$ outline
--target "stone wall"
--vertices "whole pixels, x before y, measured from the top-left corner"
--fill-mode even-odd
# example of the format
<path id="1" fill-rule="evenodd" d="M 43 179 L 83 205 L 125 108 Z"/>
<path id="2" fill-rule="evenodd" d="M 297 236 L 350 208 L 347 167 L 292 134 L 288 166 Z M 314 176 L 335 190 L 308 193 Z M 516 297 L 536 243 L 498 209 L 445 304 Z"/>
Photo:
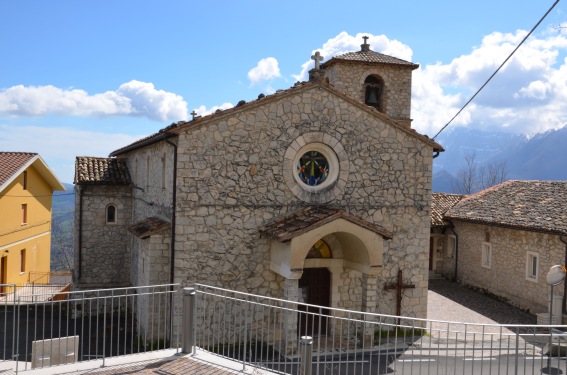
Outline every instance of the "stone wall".
<path id="1" fill-rule="evenodd" d="M 173 193 L 174 153 L 174 147 L 163 141 L 131 152 L 120 156 L 127 158 L 127 163 L 134 187 L 133 192 L 132 224 L 153 216 L 157 216 L 170 222 L 173 214 L 172 205 Z M 169 232 L 154 236 L 150 239 L 140 239 L 131 235 L 132 261 L 132 276 L 131 281 L 132 285 L 149 285 L 154 282 L 165 283 L 169 282 L 169 268 L 159 264 L 159 275 L 150 274 L 150 272 L 140 273 L 143 269 L 154 270 L 158 263 L 169 262 L 170 236 Z M 159 252 L 163 250 L 164 254 L 160 261 L 150 255 L 155 251 Z M 160 251 L 156 249 L 150 242 L 159 242 Z"/>
<path id="2" fill-rule="evenodd" d="M 132 204 L 130 187 L 104 186 L 85 186 L 75 185 L 75 201 L 75 214 L 74 222 L 75 234 L 74 238 L 76 251 L 74 252 L 75 276 L 76 286 L 83 289 L 104 287 L 105 288 L 130 285 L 130 252 L 128 227 L 130 223 Z M 106 223 L 106 207 L 111 204 L 116 205 L 116 223 Z M 81 275 L 78 279 L 79 251 L 81 252 Z M 79 208 L 82 198 L 82 228 L 79 224 L 81 212 Z M 82 243 L 79 249 L 79 237 Z M 79 231 L 83 232 L 79 236 Z"/>
<path id="3" fill-rule="evenodd" d="M 549 287 L 546 282 L 546 275 L 550 267 L 557 264 L 564 264 L 565 252 L 565 245 L 560 241 L 559 236 L 511 229 L 501 228 L 455 221 L 459 244 L 458 267 L 458 278 L 461 283 L 484 290 L 501 298 L 513 305 L 526 310 L 533 314 L 548 311 L 547 306 L 549 299 Z M 527 251 L 538 253 L 538 278 L 534 280 L 526 278 Z M 481 246 L 488 234 L 492 247 L 491 268 L 481 267 Z M 563 295 L 564 286 L 555 288 L 555 295 Z"/>
<path id="4" fill-rule="evenodd" d="M 336 88 L 363 102 L 365 97 L 365 91 L 364 82 L 367 77 L 371 75 L 378 75 L 384 80 L 384 89 L 382 95 L 382 111 L 393 119 L 405 120 L 410 120 L 411 102 L 411 90 L 412 72 L 411 68 L 391 65 L 360 64 L 342 63 L 335 63 L 325 70 L 325 75 Z M 409 121 L 405 122 L 409 127 Z"/>
<path id="5" fill-rule="evenodd" d="M 293 141 L 306 132 L 322 132 L 340 141 L 349 156 L 348 178 L 342 193 L 328 204 L 343 208 L 353 214 L 393 232 L 395 238 L 385 242 L 384 267 L 376 286 L 379 295 L 378 312 L 395 314 L 395 293 L 383 292 L 384 285 L 395 280 L 399 268 L 404 271 L 404 282 L 414 282 L 416 289 L 405 291 L 402 313 L 409 316 L 426 317 L 427 272 L 432 149 L 407 133 L 321 87 L 316 86 L 292 95 L 281 95 L 279 100 L 266 100 L 266 104 L 227 116 L 218 115 L 202 126 L 189 127 L 179 135 L 178 191 L 175 274 L 177 283 L 190 284 L 195 281 L 283 298 L 282 277 L 271 272 L 269 266 L 270 256 L 268 239 L 259 235 L 259 227 L 304 205 L 286 185 L 284 171 L 285 152 Z"/>

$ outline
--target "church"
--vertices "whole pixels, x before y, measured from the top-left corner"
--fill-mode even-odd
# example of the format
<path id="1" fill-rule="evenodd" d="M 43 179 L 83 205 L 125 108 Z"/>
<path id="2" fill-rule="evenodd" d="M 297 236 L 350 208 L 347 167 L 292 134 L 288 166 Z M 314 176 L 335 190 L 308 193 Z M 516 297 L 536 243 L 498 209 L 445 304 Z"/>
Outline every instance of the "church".
<path id="1" fill-rule="evenodd" d="M 84 289 L 176 283 L 188 286 L 196 282 L 258 294 L 332 307 L 422 318 L 426 318 L 432 172 L 432 160 L 444 148 L 411 128 L 411 74 L 419 65 L 370 50 L 366 36 L 360 50 L 339 55 L 326 61 L 316 52 L 308 82 L 299 82 L 289 88 L 249 101 L 240 101 L 235 107 L 199 117 L 194 111 L 191 120 L 171 124 L 156 133 L 112 152 L 108 157 L 76 157 L 75 260 L 74 287 Z M 402 290 L 403 299 L 396 297 L 400 281 L 412 287 Z"/>

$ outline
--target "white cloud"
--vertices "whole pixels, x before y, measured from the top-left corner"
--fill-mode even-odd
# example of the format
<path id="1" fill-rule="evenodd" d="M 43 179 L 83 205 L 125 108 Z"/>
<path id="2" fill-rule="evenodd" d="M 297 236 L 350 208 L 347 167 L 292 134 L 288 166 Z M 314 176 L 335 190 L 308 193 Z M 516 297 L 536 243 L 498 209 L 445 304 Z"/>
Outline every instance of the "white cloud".
<path id="1" fill-rule="evenodd" d="M 257 84 L 263 81 L 267 81 L 282 76 L 279 69 L 278 62 L 275 58 L 271 57 L 261 59 L 256 66 L 248 72 L 248 77 L 252 85 Z"/>
<path id="2" fill-rule="evenodd" d="M 525 133 L 534 133 L 557 128 L 567 124 L 567 62 L 560 59 L 567 55 L 567 30 L 546 30 L 539 36 L 532 35 L 519 49 L 503 68 L 464 111 L 453 121 L 451 126 L 473 126 L 481 128 L 504 128 L 510 131 Z M 453 117 L 463 105 L 484 83 L 528 33 L 524 30 L 519 30 L 514 33 L 495 32 L 485 36 L 479 45 L 471 49 L 470 53 L 455 58 L 448 63 L 422 65 L 413 72 L 412 97 L 412 127 L 425 134 L 433 135 Z M 339 54 L 360 50 L 363 36 L 370 36 L 368 41 L 372 50 L 412 62 L 412 49 L 398 40 L 390 40 L 386 36 L 367 33 L 358 33 L 354 37 L 343 31 L 317 49 L 324 58 L 324 62 Z M 307 80 L 309 70 L 315 66 L 313 60 L 307 60 L 302 66 L 301 73 L 292 76 L 298 80 Z"/>
<path id="3" fill-rule="evenodd" d="M 368 33 L 358 33 L 354 37 L 345 32 L 342 32 L 335 37 L 330 39 L 319 49 L 312 51 L 312 55 L 318 50 L 323 58 L 323 62 L 327 61 L 334 56 L 349 52 L 360 50 L 360 46 L 363 42 L 362 36 L 369 36 L 368 43 L 372 50 L 409 61 L 411 61 L 412 55 L 412 50 L 406 45 L 396 40 L 391 40 L 383 35 L 375 35 Z M 310 59 L 302 64 L 302 69 L 300 73 L 292 76 L 298 81 L 304 81 L 308 79 L 308 71 L 314 68 L 314 61 Z"/>
<path id="4" fill-rule="evenodd" d="M 85 131 L 61 127 L 44 127 L 24 125 L 16 126 L 0 124 L 0 150 L 7 151 L 14 151 L 37 152 L 47 163 L 61 181 L 69 183 L 73 182 L 74 168 L 74 160 L 77 155 L 92 156 L 106 156 L 111 152 L 142 138 L 142 135 L 134 136 L 123 134 L 112 134 L 94 131 Z"/>
<path id="5" fill-rule="evenodd" d="M 556 32 L 536 37 L 532 35 L 458 118 L 453 122 L 452 126 L 474 126 L 479 128 L 504 129 L 511 131 L 530 134 L 560 127 L 567 123 L 567 67 L 565 61 L 558 61 L 559 56 L 564 56 L 567 51 L 567 35 Z M 414 71 L 412 90 L 412 116 L 414 120 L 412 126 L 422 133 L 433 135 L 454 116 L 462 106 L 498 67 L 526 35 L 527 31 L 519 30 L 514 33 L 492 33 L 483 38 L 481 45 L 472 49 L 470 53 L 456 58 L 447 64 L 439 63 L 422 67 Z"/>
<path id="6" fill-rule="evenodd" d="M 133 80 L 123 84 L 115 91 L 111 91 L 90 95 L 86 91 L 78 89 L 63 89 L 52 86 L 28 86 L 18 85 L 0 91 L 0 115 L 31 116 L 40 116 L 49 114 L 62 115 L 93 116 L 140 116 L 159 121 L 177 121 L 187 119 L 187 104 L 181 96 L 161 90 L 156 90 L 152 83 Z"/>

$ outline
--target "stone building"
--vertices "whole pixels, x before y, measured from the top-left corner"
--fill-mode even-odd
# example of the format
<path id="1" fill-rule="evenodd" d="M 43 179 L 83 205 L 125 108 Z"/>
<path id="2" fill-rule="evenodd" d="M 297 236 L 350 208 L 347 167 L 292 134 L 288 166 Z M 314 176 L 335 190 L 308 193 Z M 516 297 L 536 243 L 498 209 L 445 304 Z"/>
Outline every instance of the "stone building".
<path id="1" fill-rule="evenodd" d="M 429 252 L 429 272 L 431 276 L 440 275 L 451 280 L 455 280 L 457 239 L 452 226 L 445 217 L 445 213 L 466 196 L 460 194 L 432 193 L 431 210 L 431 228 Z"/>
<path id="2" fill-rule="evenodd" d="M 443 205 L 440 201 L 449 202 L 448 207 L 442 218 L 445 225 L 445 239 L 454 238 L 454 247 L 445 247 L 442 253 L 446 256 L 437 263 L 442 266 L 439 272 L 464 284 L 479 289 L 496 296 L 515 306 L 522 308 L 533 314 L 548 312 L 548 305 L 550 298 L 549 286 L 546 281 L 546 274 L 552 265 L 565 265 L 567 250 L 567 181 L 508 181 L 467 197 L 432 194 L 439 207 Z M 563 306 L 556 315 L 560 318 L 561 310 L 565 313 L 565 284 L 555 288 L 554 306 Z M 442 240 L 445 244 L 450 242 Z"/>
<path id="3" fill-rule="evenodd" d="M 152 135 L 111 153 L 108 158 L 77 157 L 76 166 L 77 202 L 75 283 L 79 288 L 176 282 L 188 285 L 197 282 L 328 306 L 392 314 L 396 313 L 396 293 L 383 288 L 395 280 L 399 269 L 403 270 L 404 282 L 416 285 L 405 291 L 400 312 L 404 315 L 425 318 L 427 306 L 429 223 L 433 155 L 443 150 L 439 144 L 411 129 L 411 74 L 419 65 L 371 51 L 365 40 L 360 51 L 339 55 L 320 65 L 321 56 L 315 54 L 309 82 L 298 82 L 292 87 L 222 111 L 173 124 Z"/>

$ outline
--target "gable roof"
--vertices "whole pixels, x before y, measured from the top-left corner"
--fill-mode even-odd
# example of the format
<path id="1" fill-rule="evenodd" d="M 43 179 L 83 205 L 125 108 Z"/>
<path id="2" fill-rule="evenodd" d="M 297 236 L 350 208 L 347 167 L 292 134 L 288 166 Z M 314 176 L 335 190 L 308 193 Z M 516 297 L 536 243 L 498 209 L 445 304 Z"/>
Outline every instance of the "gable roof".
<path id="1" fill-rule="evenodd" d="M 567 235 L 567 181 L 529 181 L 511 180 L 503 183 L 464 198 L 455 206 L 445 213 L 445 217 L 469 222 L 515 228 L 523 230 L 543 232 L 554 234 Z"/>
<path id="2" fill-rule="evenodd" d="M 80 185 L 103 185 L 128 186 L 132 184 L 131 177 L 125 159 L 78 156 L 75 163 L 75 176 L 74 183 Z"/>
<path id="3" fill-rule="evenodd" d="M 383 54 L 370 50 L 362 50 L 360 51 L 349 52 L 339 55 L 333 57 L 325 63 L 321 64 L 321 68 L 324 69 L 338 62 L 361 62 L 381 64 L 396 65 L 408 67 L 412 69 L 417 69 L 420 65 L 410 62 L 391 56 Z"/>
<path id="4" fill-rule="evenodd" d="M 64 191 L 65 188 L 52 171 L 37 153 L 25 152 L 0 152 L 0 193 L 9 185 L 26 169 L 32 165 L 36 170 L 46 181 L 54 191 Z"/>
<path id="5" fill-rule="evenodd" d="M 432 193 L 431 208 L 431 227 L 443 227 L 449 225 L 443 218 L 445 213 L 463 199 L 466 195 L 457 194 L 439 193 Z"/>
<path id="6" fill-rule="evenodd" d="M 217 112 L 203 117 L 199 117 L 194 120 L 187 122 L 181 122 L 177 124 L 173 124 L 169 127 L 168 131 L 172 133 L 179 133 L 184 130 L 200 126 L 204 126 L 215 120 L 226 117 L 230 117 L 240 112 L 266 104 L 270 102 L 292 96 L 309 90 L 322 89 L 326 90 L 375 117 L 379 118 L 399 130 L 417 139 L 431 147 L 435 151 L 444 151 L 443 147 L 432 139 L 425 135 L 420 134 L 416 130 L 398 123 L 385 114 L 366 104 L 335 88 L 332 84 L 324 82 L 298 82 L 292 87 L 286 90 L 279 90 L 275 93 L 244 104 L 238 105 L 232 108 Z M 155 138 L 160 133 L 156 133 Z"/>
<path id="7" fill-rule="evenodd" d="M 308 206 L 292 213 L 272 223 L 265 225 L 259 229 L 261 233 L 272 238 L 280 242 L 285 242 L 304 233 L 308 232 L 337 219 L 341 218 L 367 229 L 382 236 L 387 239 L 391 239 L 393 234 L 382 227 L 359 218 L 340 209 L 336 209 L 319 206 Z"/>
<path id="8" fill-rule="evenodd" d="M 159 130 L 158 132 L 140 139 L 132 143 L 114 151 L 109 154 L 109 157 L 114 157 L 145 146 L 176 136 L 176 134 L 169 133 L 169 130 L 181 125 L 185 123 L 185 121 L 179 121 L 178 123 L 174 123 L 164 128 Z"/>

